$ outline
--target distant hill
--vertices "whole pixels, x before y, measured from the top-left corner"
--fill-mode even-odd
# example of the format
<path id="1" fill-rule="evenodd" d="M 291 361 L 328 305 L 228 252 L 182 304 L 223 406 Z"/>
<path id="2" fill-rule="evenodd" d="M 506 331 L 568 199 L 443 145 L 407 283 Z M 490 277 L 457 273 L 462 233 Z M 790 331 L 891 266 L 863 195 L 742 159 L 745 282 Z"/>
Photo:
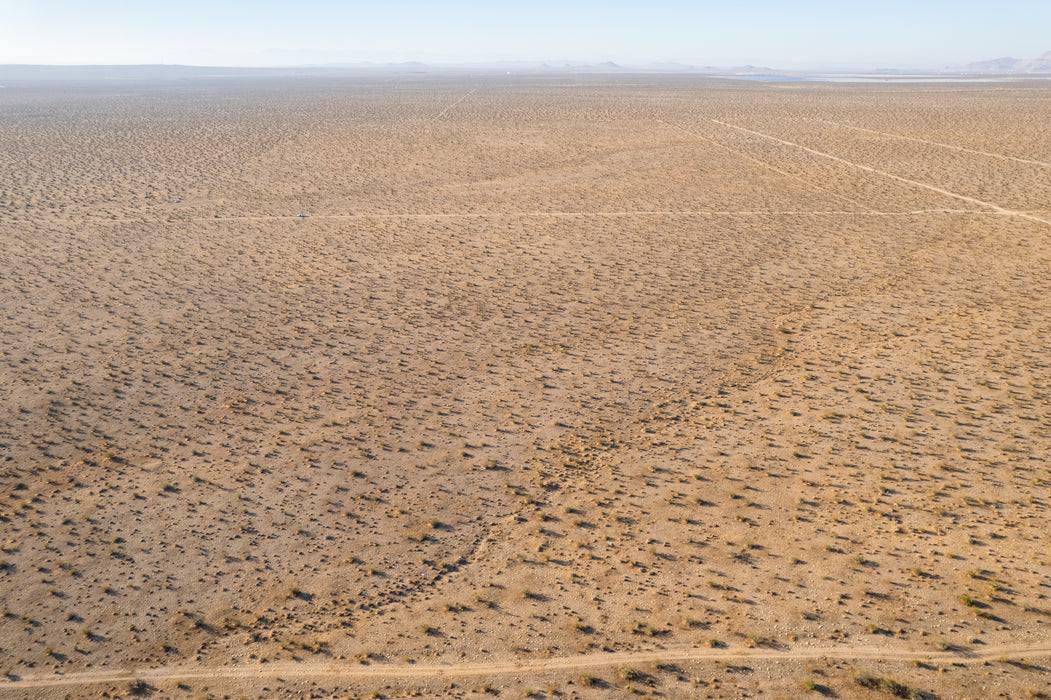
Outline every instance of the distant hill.
<path id="1" fill-rule="evenodd" d="M 1025 59 L 1018 59 L 1006 57 L 971 63 L 961 66 L 952 67 L 946 70 L 951 72 L 964 73 L 991 74 L 1051 74 L 1051 50 L 1035 58 Z"/>

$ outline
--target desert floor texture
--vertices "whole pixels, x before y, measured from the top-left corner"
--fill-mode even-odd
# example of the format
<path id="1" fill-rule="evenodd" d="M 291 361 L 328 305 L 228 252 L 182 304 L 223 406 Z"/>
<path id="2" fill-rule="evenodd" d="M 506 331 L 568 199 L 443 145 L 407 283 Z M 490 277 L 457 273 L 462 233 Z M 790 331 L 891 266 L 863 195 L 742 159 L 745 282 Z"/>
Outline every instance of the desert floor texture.
<path id="1" fill-rule="evenodd" d="M 977 84 L 768 83 L 667 76 L 398 76 L 5 86 L 0 105 L 0 697 L 631 697 L 1051 697 L 1051 81 Z"/>

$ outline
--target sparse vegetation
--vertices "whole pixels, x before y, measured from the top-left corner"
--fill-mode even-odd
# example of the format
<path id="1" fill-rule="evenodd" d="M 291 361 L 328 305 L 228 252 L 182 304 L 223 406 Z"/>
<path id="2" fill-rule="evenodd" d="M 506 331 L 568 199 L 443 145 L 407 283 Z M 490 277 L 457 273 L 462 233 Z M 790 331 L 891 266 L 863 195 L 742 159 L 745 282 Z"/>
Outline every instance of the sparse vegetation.
<path id="1" fill-rule="evenodd" d="M 592 687 L 596 686 L 599 682 L 599 677 L 589 673 L 585 673 L 580 676 L 578 680 L 581 685 L 585 687 Z"/>
<path id="2" fill-rule="evenodd" d="M 894 679 L 889 677 L 877 677 L 863 671 L 857 671 L 854 676 L 854 681 L 856 685 L 885 693 L 898 698 L 922 698 L 923 694 L 919 691 L 906 685 L 901 683 Z"/>
<path id="3" fill-rule="evenodd" d="M 228 76 L 170 82 L 88 81 L 73 88 L 0 81 L 0 668 L 29 683 L 48 673 L 64 673 L 65 694 L 127 690 L 117 681 L 94 689 L 71 685 L 78 675 L 133 669 L 256 668 L 269 679 L 284 669 L 367 664 L 374 679 L 293 681 L 304 694 L 465 695 L 487 677 L 427 677 L 433 667 L 521 663 L 500 694 L 1013 696 L 1039 684 L 1046 663 L 1026 644 L 1037 644 L 1050 620 L 1047 539 L 1051 472 L 1046 463 L 1049 366 L 1046 360 L 1051 139 L 1046 85 L 741 83 L 685 74 Z M 143 693 L 158 696 L 228 692 L 197 678 L 181 688 L 154 670 Z M 844 655 L 879 675 L 855 685 Z M 835 648 L 826 661 L 792 659 Z"/>

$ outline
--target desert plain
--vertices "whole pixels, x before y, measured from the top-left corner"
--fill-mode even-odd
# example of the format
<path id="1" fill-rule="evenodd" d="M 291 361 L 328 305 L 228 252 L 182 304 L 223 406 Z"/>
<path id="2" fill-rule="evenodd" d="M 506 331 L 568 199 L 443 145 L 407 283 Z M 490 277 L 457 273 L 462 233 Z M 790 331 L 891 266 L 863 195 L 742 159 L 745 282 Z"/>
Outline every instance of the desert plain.
<path id="1" fill-rule="evenodd" d="M 923 697 L 928 698 L 1051 697 L 1051 81 L 968 83 L 772 83 L 654 75 L 407 75 L 208 78 L 163 82 L 6 83 L 0 98 L 0 697 Z"/>

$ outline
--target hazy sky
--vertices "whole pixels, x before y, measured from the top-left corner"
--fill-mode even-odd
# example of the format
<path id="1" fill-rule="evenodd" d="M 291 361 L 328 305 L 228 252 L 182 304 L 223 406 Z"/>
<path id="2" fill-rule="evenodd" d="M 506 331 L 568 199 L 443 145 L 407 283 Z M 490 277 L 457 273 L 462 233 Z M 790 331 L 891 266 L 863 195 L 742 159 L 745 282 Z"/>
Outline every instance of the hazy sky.
<path id="1" fill-rule="evenodd" d="M 339 0 L 0 0 L 0 63 L 171 63 L 209 65 L 279 65 L 349 61 L 447 61 L 530 60 L 614 61 L 625 64 L 668 61 L 710 65 L 751 63 L 786 68 L 841 67 L 933 68 L 1002 56 L 1029 58 L 1051 50 L 1051 0 L 865 0 L 735 1 L 635 0 L 389 0 L 385 3 Z"/>

